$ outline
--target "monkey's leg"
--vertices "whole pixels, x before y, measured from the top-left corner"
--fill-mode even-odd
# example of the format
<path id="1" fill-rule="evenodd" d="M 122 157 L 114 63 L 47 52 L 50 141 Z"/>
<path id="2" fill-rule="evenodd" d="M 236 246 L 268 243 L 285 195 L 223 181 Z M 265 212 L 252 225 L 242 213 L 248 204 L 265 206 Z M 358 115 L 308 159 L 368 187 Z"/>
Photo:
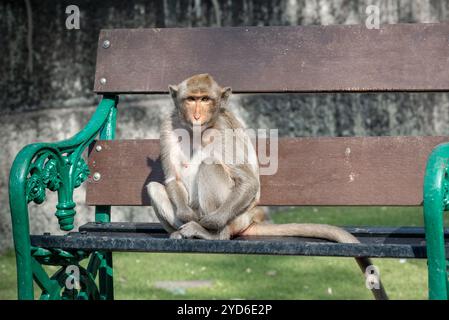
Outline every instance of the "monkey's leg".
<path id="1" fill-rule="evenodd" d="M 171 234 L 171 238 L 177 239 L 188 238 L 186 239 L 196 238 L 208 240 L 230 240 L 230 234 L 228 226 L 221 230 L 216 232 L 210 232 L 194 221 L 191 221 L 181 226 L 178 231 Z"/>
<path id="2" fill-rule="evenodd" d="M 183 224 L 175 215 L 173 206 L 168 196 L 165 186 L 157 182 L 150 182 L 147 186 L 148 193 L 151 199 L 152 205 L 157 217 L 158 217 L 165 230 L 170 233 L 176 231 Z"/>
<path id="3" fill-rule="evenodd" d="M 197 213 L 189 205 L 189 196 L 188 192 L 183 184 L 178 181 L 174 180 L 166 183 L 165 188 L 169 198 L 174 206 L 175 216 L 180 220 L 185 223 L 194 220 L 198 219 Z"/>
<path id="4" fill-rule="evenodd" d="M 257 176 L 246 166 L 229 166 L 216 164 L 214 165 L 203 165 L 200 167 L 199 178 L 200 182 L 203 177 L 206 182 L 204 186 L 210 188 L 204 190 L 200 196 L 203 200 L 202 206 L 207 210 L 219 204 L 219 207 L 212 211 L 206 211 L 199 221 L 200 224 L 208 230 L 220 230 L 235 218 L 249 210 L 255 205 L 259 187 L 259 182 Z M 208 184 L 207 181 L 213 181 Z M 209 202 L 212 202 L 212 207 Z"/>
<path id="5" fill-rule="evenodd" d="M 230 176 L 228 171 L 220 164 L 207 164 L 203 162 L 199 167 L 198 178 L 198 199 L 201 215 L 202 216 L 210 214 L 219 208 L 227 198 L 229 195 L 233 186 L 233 181 Z"/>

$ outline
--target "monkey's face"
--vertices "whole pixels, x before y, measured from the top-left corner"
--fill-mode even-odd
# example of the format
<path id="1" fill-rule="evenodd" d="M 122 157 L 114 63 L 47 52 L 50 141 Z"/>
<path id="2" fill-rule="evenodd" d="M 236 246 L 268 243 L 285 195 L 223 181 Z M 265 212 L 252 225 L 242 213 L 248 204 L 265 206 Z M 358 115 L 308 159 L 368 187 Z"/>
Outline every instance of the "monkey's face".
<path id="1" fill-rule="evenodd" d="M 198 125 L 205 126 L 211 123 L 217 118 L 220 108 L 225 106 L 232 90 L 228 87 L 222 88 L 217 84 L 209 74 L 197 74 L 185 80 L 178 85 L 172 86 L 174 85 L 169 86 L 170 94 L 183 120 L 190 125 Z"/>
<path id="2" fill-rule="evenodd" d="M 204 125 L 210 122 L 214 117 L 217 112 L 218 108 L 217 103 L 217 99 L 209 94 L 208 92 L 189 92 L 182 100 L 181 112 L 184 118 L 189 124 L 196 125 Z"/>

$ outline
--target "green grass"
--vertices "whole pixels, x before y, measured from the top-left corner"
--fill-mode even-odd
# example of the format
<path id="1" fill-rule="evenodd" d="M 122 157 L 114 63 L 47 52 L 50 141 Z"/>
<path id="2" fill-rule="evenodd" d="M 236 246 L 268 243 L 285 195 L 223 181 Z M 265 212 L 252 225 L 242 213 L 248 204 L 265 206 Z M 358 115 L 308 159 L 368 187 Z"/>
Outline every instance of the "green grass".
<path id="1" fill-rule="evenodd" d="M 235 255 L 114 253 L 115 295 L 117 299 L 372 299 L 370 291 L 365 287 L 364 279 L 353 258 L 304 257 Z M 345 225 L 398 226 L 402 225 L 417 226 L 423 225 L 421 208 L 313 208 L 309 207 L 291 210 L 272 215 L 276 223 L 301 222 L 327 223 L 337 225 Z M 374 259 L 374 264 L 379 268 L 386 289 L 391 299 L 427 299 L 427 269 L 425 260 Z M 0 257 L 0 299 L 16 299 L 16 280 L 14 254 L 9 253 Z M 176 293 L 154 287 L 155 281 L 175 281 L 178 280 L 209 280 L 214 283 L 211 287 L 189 289 Z"/>

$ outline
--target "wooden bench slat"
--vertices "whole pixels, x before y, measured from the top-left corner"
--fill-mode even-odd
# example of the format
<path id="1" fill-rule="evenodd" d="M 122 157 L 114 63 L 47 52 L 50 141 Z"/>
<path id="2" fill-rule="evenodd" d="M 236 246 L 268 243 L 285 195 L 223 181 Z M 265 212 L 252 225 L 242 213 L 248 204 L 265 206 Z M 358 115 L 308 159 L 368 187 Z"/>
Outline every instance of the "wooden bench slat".
<path id="1" fill-rule="evenodd" d="M 432 91 L 449 90 L 449 23 L 435 24 L 406 24 L 384 25 L 379 29 L 368 29 L 363 25 L 267 27 L 185 28 L 101 30 L 99 39 L 94 90 L 99 93 L 166 93 L 168 84 L 175 84 L 194 74 L 207 72 L 213 75 L 220 84 L 233 87 L 234 92 L 314 92 L 347 91 L 357 92 L 368 91 Z M 106 50 L 102 45 L 105 40 L 110 40 L 110 45 Z M 105 84 L 100 83 L 101 78 L 107 79 Z"/>
<path id="2" fill-rule="evenodd" d="M 422 204 L 422 188 L 426 162 L 429 154 L 436 145 L 449 141 L 448 137 L 324 137 L 320 138 L 287 138 L 279 139 L 279 160 L 277 174 L 269 176 L 261 176 L 262 190 L 261 205 L 364 205 L 385 206 L 390 205 L 417 206 Z M 164 181 L 159 159 L 159 140 L 117 140 L 113 141 L 96 141 L 103 147 L 99 153 L 93 147 L 89 157 L 89 166 L 92 173 L 97 172 L 101 173 L 101 180 L 95 181 L 89 176 L 87 186 L 87 204 L 92 205 L 151 205 L 145 186 L 151 181 Z"/>

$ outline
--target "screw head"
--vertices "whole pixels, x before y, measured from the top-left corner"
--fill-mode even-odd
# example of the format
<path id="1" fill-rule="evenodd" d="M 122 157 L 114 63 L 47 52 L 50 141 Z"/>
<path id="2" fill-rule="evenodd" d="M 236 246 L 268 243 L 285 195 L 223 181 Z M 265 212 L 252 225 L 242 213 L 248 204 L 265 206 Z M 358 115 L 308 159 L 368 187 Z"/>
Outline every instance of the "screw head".
<path id="1" fill-rule="evenodd" d="M 97 153 L 98 152 L 102 151 L 102 146 L 101 145 L 97 145 L 95 149 L 96 149 Z"/>
<path id="2" fill-rule="evenodd" d="M 100 84 L 105 85 L 107 81 L 106 78 L 104 78 L 104 77 L 100 79 Z"/>
<path id="3" fill-rule="evenodd" d="M 99 181 L 101 178 L 101 174 L 99 172 L 95 172 L 93 175 L 93 180 L 95 181 Z"/>
<path id="4" fill-rule="evenodd" d="M 110 47 L 110 41 L 109 40 L 105 40 L 102 45 L 102 47 L 106 49 Z"/>

